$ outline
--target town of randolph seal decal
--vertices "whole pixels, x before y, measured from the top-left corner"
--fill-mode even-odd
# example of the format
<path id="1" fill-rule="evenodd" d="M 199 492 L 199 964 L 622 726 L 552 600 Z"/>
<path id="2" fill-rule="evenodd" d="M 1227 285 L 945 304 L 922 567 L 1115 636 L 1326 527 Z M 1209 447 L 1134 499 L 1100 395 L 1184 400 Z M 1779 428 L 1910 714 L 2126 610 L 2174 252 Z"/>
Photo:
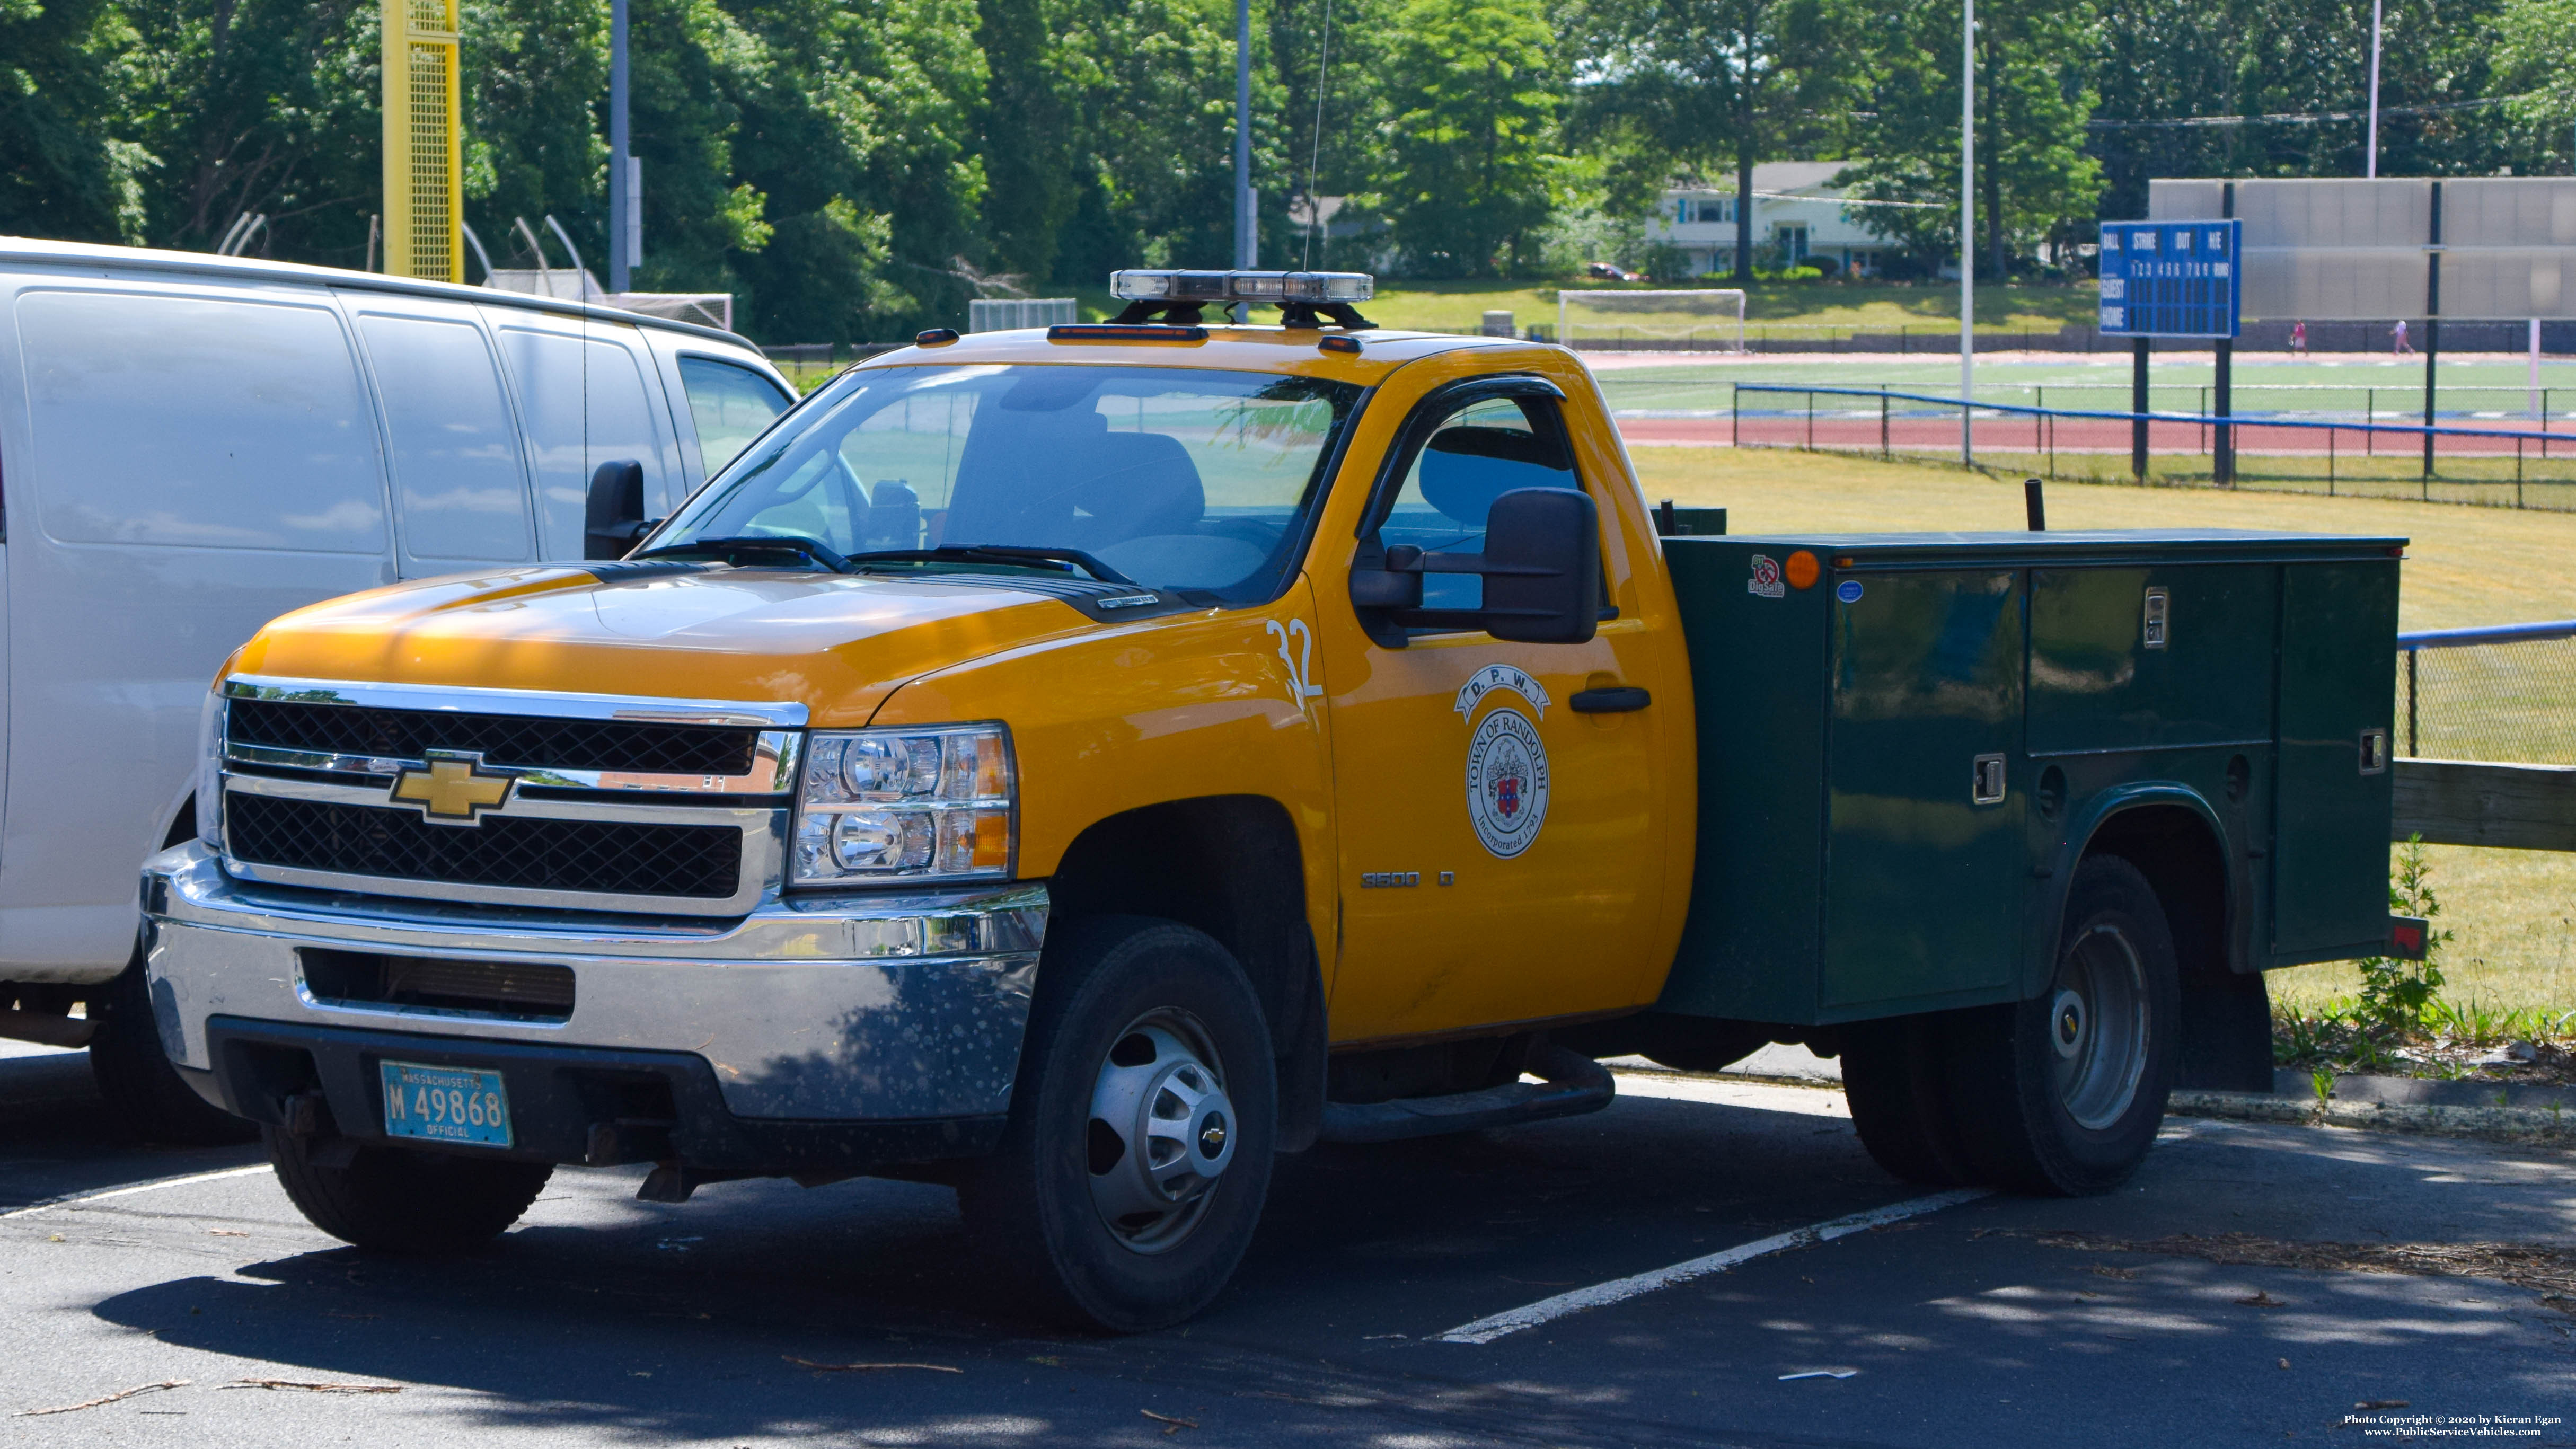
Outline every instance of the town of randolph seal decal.
<path id="1" fill-rule="evenodd" d="M 1488 713 L 1473 731 L 1467 758 L 1467 801 L 1471 822 L 1483 846 L 1497 857 L 1508 859 L 1523 853 L 1536 838 L 1545 818 L 1549 787 L 1549 765 L 1536 724 L 1516 709 L 1501 706 Z"/>

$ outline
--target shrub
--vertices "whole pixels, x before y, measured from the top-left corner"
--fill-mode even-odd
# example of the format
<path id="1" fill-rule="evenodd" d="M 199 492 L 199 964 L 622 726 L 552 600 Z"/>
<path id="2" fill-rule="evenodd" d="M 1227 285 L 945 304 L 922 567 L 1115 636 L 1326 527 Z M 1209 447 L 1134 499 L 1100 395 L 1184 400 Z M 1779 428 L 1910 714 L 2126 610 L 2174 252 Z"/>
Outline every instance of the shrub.
<path id="1" fill-rule="evenodd" d="M 2433 925 L 2443 909 L 2430 881 L 2421 835 L 2412 835 L 2399 854 L 2389 893 L 2391 914 L 2420 917 L 2428 922 L 2421 961 L 2411 961 L 2378 955 L 2357 963 L 2364 982 L 2358 1014 L 2365 1029 L 2382 1038 L 2402 1038 L 2420 1030 L 2445 981 L 2439 962 L 2453 932 Z"/>

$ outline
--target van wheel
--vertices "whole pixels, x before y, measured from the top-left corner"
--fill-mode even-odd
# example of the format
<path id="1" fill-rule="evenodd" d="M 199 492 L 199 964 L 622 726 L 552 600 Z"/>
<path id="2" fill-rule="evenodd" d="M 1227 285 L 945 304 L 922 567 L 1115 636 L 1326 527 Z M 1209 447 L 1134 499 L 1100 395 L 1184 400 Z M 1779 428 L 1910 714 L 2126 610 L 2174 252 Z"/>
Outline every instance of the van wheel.
<path id="1" fill-rule="evenodd" d="M 1883 1169 L 1904 1180 L 1931 1187 L 1955 1187 L 1974 1180 L 1963 1146 L 1947 1082 L 1953 1015 L 1931 1013 L 1845 1025 L 1841 1055 L 1844 1091 L 1855 1128 L 1865 1148 Z"/>
<path id="2" fill-rule="evenodd" d="M 1249 1244 L 1267 1193 L 1276 1133 L 1275 1067 L 1260 1002 L 1238 964 L 1219 943 L 1189 926 L 1143 917 L 1106 917 L 1067 924 L 1048 940 L 1004 1139 L 961 1186 L 961 1203 L 972 1230 L 1015 1293 L 1030 1295 L 1044 1317 L 1123 1333 L 1153 1329 L 1188 1319 L 1219 1295 Z"/>
<path id="3" fill-rule="evenodd" d="M 376 1146 L 359 1146 L 343 1163 L 324 1166 L 313 1159 L 325 1139 L 262 1128 L 279 1181 L 300 1211 L 320 1230 L 363 1249 L 406 1255 L 426 1255 L 457 1251 L 496 1238 L 518 1220 L 551 1177 L 551 1164 L 473 1159 Z"/>
<path id="4" fill-rule="evenodd" d="M 2136 867 L 2118 857 L 2096 856 L 2080 864 L 2070 890 L 2053 979 L 2042 995 L 2016 1004 L 1960 1014 L 1967 1033 L 1954 1060 L 1979 1066 L 1953 1077 L 1965 1146 L 1981 1177 L 2017 1190 L 2046 1195 L 2090 1195 L 2109 1191 L 2131 1176 L 2155 1141 L 2178 1065 L 2179 970 L 2167 920 L 2152 888 Z"/>
<path id="5" fill-rule="evenodd" d="M 100 1017 L 89 1050 L 91 1070 L 98 1089 L 114 1111 L 147 1139 L 173 1144 L 211 1146 L 251 1141 L 258 1129 L 206 1101 L 180 1078 L 166 1054 L 151 1005 L 148 985 L 139 951 L 134 961 L 90 1000 L 90 1009 Z"/>

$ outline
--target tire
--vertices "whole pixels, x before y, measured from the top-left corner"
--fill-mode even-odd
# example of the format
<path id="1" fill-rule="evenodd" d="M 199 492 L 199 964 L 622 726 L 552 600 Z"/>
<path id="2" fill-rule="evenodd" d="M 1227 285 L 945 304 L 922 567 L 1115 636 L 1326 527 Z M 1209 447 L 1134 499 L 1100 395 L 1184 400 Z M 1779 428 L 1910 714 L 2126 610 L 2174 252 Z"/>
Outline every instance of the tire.
<path id="1" fill-rule="evenodd" d="M 1977 1179 L 2036 1195 L 2077 1196 L 2108 1192 L 2132 1176 L 2155 1141 L 2179 1062 L 2180 995 L 2176 955 L 2164 911 L 2147 879 L 2125 859 L 2097 855 L 2080 864 L 2069 891 L 2052 982 L 2038 997 L 2011 1005 L 1955 1014 L 1961 1029 L 1953 1044 L 1952 1092 L 1957 1122 Z"/>
<path id="2" fill-rule="evenodd" d="M 1953 1019 L 1950 1013 L 1884 1019 L 1845 1026 L 1841 1056 L 1844 1090 L 1855 1127 L 1866 1149 L 1882 1168 L 1908 1182 L 1938 1188 L 1959 1187 L 1975 1178 L 1961 1140 L 1948 1082 Z"/>
<path id="3" fill-rule="evenodd" d="M 251 1141 L 259 1129 L 207 1102 L 181 1079 L 166 1054 L 150 1002 L 148 984 L 139 953 L 126 969 L 91 999 L 90 1006 L 100 1017 L 89 1050 L 93 1079 L 112 1109 L 148 1140 L 185 1145 L 226 1145 Z"/>
<path id="4" fill-rule="evenodd" d="M 1073 1326 L 1132 1333 L 1167 1326 L 1194 1316 L 1220 1294 L 1249 1244 L 1266 1198 L 1276 1140 L 1276 1068 L 1260 1001 L 1234 958 L 1210 936 L 1177 923 L 1145 917 L 1105 917 L 1066 924 L 1048 940 L 1004 1139 L 961 1185 L 961 1204 L 972 1232 L 1011 1293 L 1047 1319 Z"/>
<path id="5" fill-rule="evenodd" d="M 292 1201 L 318 1229 L 362 1249 L 400 1255 L 433 1255 L 458 1251 L 496 1238 L 518 1220 L 546 1184 L 553 1169 L 551 1164 L 472 1159 L 376 1146 L 359 1146 L 343 1165 L 325 1166 L 314 1161 L 317 1138 L 262 1128 L 277 1176 Z"/>

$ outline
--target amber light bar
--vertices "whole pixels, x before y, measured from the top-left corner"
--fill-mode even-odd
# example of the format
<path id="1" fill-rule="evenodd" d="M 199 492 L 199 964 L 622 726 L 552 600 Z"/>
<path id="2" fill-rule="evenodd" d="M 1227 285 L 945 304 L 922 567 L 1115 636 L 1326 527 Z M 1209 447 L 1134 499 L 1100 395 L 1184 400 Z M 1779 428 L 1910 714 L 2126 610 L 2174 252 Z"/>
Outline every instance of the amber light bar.
<path id="1" fill-rule="evenodd" d="M 1351 302 L 1371 300 L 1374 289 L 1373 275 L 1356 273 L 1261 271 L 1123 270 L 1111 274 L 1110 291 L 1122 301 L 1187 302 Z"/>

